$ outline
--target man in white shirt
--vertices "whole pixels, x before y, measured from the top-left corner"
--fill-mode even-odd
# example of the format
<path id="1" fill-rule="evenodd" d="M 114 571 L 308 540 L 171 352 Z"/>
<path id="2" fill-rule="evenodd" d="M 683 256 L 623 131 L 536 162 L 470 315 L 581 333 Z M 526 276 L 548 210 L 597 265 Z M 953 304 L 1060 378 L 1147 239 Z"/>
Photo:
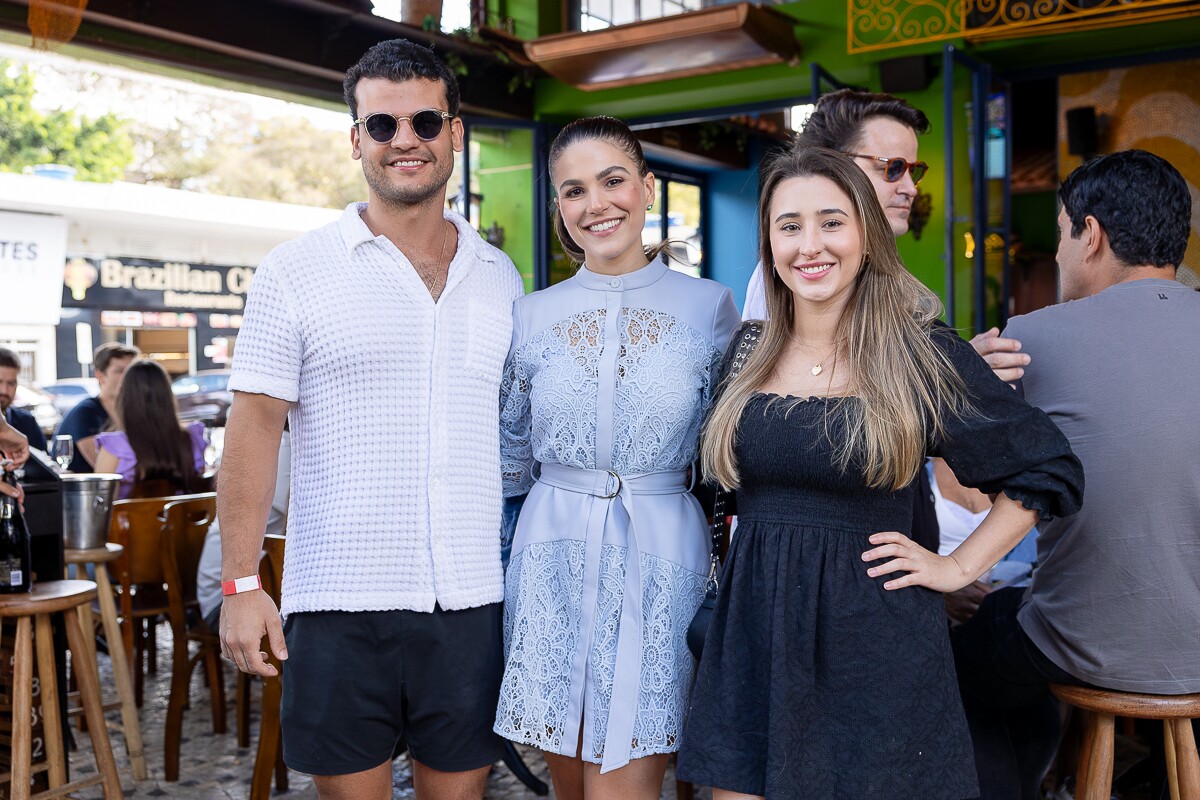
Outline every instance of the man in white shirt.
<path id="1" fill-rule="evenodd" d="M 383 800 L 391 797 L 391 757 L 401 740 L 408 744 L 418 798 L 481 798 L 489 766 L 502 754 L 502 742 L 491 732 L 501 676 L 500 603 L 503 593 L 500 554 L 499 381 L 511 336 L 511 306 L 523 288 L 512 262 L 446 208 L 446 184 L 464 140 L 457 85 L 450 69 L 428 50 L 403 39 L 374 45 L 346 74 L 345 95 L 353 119 L 351 156 L 362 161 L 370 200 L 349 206 L 339 221 L 275 249 L 255 272 L 229 383 L 234 395 L 220 477 L 223 601 L 221 632 L 224 655 L 246 672 L 271 675 L 259 649 L 263 636 L 287 668 L 282 709 L 285 763 L 312 775 L 323 800 Z M 290 421 L 293 455 L 281 627 L 279 612 L 256 584 L 258 557 L 275 483 L 275 457 L 285 419 Z"/>

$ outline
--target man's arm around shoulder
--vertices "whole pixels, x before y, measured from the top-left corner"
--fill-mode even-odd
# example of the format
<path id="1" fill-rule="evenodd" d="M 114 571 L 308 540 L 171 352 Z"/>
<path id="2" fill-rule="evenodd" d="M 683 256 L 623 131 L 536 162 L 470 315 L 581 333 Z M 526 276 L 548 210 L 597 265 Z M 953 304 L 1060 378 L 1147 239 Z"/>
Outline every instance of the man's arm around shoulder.
<path id="1" fill-rule="evenodd" d="M 253 394 L 235 391 L 226 433 L 226 442 L 218 479 L 218 515 L 221 524 L 222 582 L 257 575 L 265 527 L 275 491 L 278 450 L 290 403 L 264 394 Z M 245 672 L 267 676 L 276 675 L 276 669 L 266 662 L 260 648 L 263 636 L 267 636 L 272 652 L 281 660 L 288 658 L 278 610 L 264 591 L 255 590 L 226 596 L 223 601 L 220 629 L 223 655 Z"/>

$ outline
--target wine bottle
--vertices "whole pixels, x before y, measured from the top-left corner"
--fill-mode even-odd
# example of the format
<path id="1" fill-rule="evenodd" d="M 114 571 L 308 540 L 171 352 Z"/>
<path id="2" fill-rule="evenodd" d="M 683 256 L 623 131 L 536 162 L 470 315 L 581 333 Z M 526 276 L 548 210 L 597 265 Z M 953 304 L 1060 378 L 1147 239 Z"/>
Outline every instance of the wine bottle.
<path id="1" fill-rule="evenodd" d="M 30 536 L 23 517 L 15 499 L 3 494 L 0 498 L 0 593 L 14 593 L 31 591 L 32 586 Z M 16 480 L 12 473 L 4 472 L 3 480 L 15 488 Z"/>

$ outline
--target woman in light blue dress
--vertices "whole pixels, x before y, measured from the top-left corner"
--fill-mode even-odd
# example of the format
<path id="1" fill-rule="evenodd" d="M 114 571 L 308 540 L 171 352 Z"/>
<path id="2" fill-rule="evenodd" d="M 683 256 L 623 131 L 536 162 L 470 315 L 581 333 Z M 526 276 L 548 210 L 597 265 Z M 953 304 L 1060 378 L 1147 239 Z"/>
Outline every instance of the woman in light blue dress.
<path id="1" fill-rule="evenodd" d="M 739 319 L 729 289 L 675 272 L 658 257 L 661 249 L 643 249 L 641 234 L 655 187 L 639 144 L 624 122 L 597 116 L 567 125 L 551 147 L 549 167 L 556 194 L 554 224 L 566 252 L 583 265 L 570 280 L 516 301 L 514 334 L 501 389 L 502 462 L 506 497 L 529 493 L 517 525 L 505 589 L 505 670 L 495 730 L 507 738 L 544 750 L 558 798 L 658 798 L 669 754 L 677 750 L 694 663 L 685 641 L 687 628 L 704 595 L 710 557 L 705 515 L 689 488 L 698 435 L 714 389 L 717 363 Z"/>

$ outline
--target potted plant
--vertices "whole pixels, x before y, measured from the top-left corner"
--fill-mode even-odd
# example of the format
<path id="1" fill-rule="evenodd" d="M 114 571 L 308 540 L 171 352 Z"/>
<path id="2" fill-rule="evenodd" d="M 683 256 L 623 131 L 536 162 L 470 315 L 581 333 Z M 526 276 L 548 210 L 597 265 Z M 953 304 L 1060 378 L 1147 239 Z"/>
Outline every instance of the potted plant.
<path id="1" fill-rule="evenodd" d="M 430 31 L 439 31 L 442 8 L 442 0 L 402 0 L 401 13 L 401 22 Z"/>

